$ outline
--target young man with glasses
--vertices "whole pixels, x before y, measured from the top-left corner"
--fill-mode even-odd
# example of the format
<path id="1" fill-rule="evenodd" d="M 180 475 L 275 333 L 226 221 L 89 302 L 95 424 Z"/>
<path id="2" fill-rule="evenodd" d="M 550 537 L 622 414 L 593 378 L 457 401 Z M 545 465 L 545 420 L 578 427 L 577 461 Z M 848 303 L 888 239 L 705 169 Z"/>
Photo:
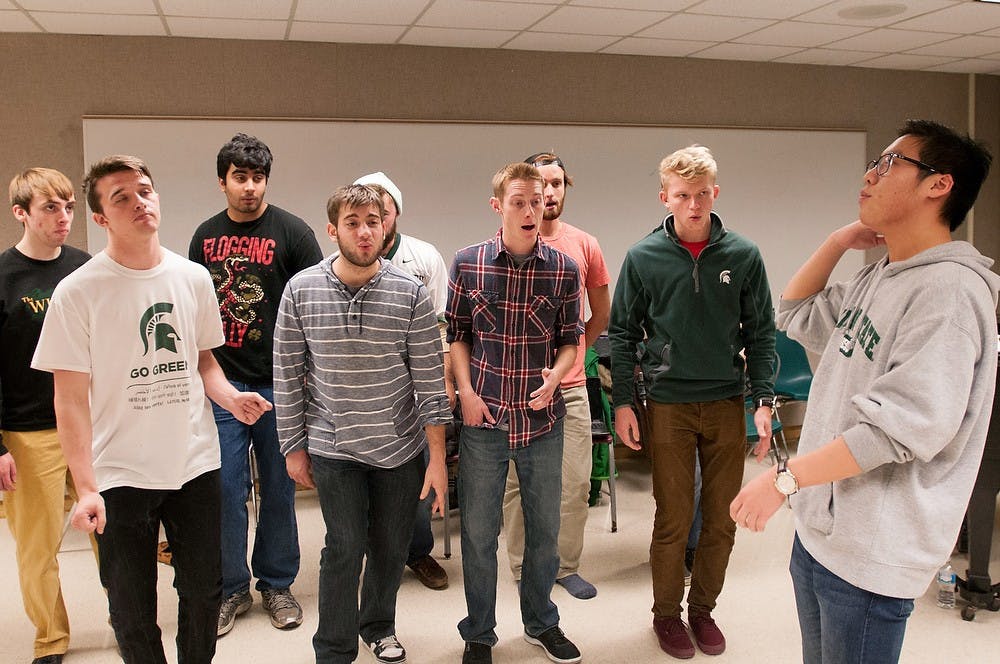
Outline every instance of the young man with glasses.
<path id="1" fill-rule="evenodd" d="M 995 309 L 1000 278 L 989 269 L 992 262 L 967 243 L 950 239 L 975 201 L 992 159 L 983 146 L 933 121 L 910 120 L 884 153 L 868 164 L 859 201 L 860 219 L 832 233 L 791 279 L 782 296 L 777 322 L 795 339 L 822 356 L 814 378 L 797 457 L 752 480 L 731 504 L 731 516 L 739 525 L 759 532 L 787 497 L 795 514 L 796 535 L 790 563 L 802 637 L 804 662 L 897 662 L 909 614 L 953 548 L 978 470 L 992 407 L 997 357 Z M 848 250 L 863 250 L 885 245 L 888 255 L 866 267 L 851 280 L 827 285 L 833 269 Z"/>
<path id="2" fill-rule="evenodd" d="M 561 220 L 567 190 L 573 183 L 561 159 L 552 153 L 538 153 L 524 160 L 538 169 L 544 180 L 544 211 L 538 235 L 546 244 L 570 256 L 576 263 L 580 273 L 581 298 L 586 295 L 592 315 L 584 324 L 585 334 L 581 335 L 575 362 L 561 382 L 560 387 L 566 406 L 562 467 L 562 490 L 558 544 L 559 566 L 556 582 L 578 599 L 589 599 L 597 595 L 596 587 L 579 574 L 588 510 L 593 445 L 591 429 L 591 416 L 584 369 L 586 351 L 606 328 L 610 314 L 609 275 L 597 238 Z M 510 469 L 503 506 L 508 555 L 514 579 L 520 582 L 525 543 L 524 520 L 516 471 Z"/>
<path id="3" fill-rule="evenodd" d="M 703 521 L 687 599 L 689 625 L 699 648 L 708 655 L 719 655 L 727 648 L 724 635 L 711 616 L 723 586 L 736 531 L 727 508 L 742 484 L 746 448 L 745 391 L 748 379 L 755 406 L 754 420 L 761 437 L 754 451 L 761 460 L 770 448 L 773 389 L 774 325 L 769 284 L 760 251 L 751 241 L 727 229 L 712 208 L 719 193 L 716 161 L 706 147 L 693 145 L 668 155 L 660 164 L 661 200 L 669 213 L 658 227 L 627 251 L 614 296 L 610 329 L 615 430 L 626 445 L 638 450 L 644 442 L 651 459 L 656 510 L 650 553 L 653 588 L 653 628 L 662 650 L 676 658 L 693 658 L 696 649 L 680 616 L 685 584 L 685 549 L 694 516 L 695 471 L 696 457 L 700 460 L 702 476 L 701 505 Z M 649 435 L 646 441 L 639 441 L 639 427 L 632 408 L 635 365 L 640 364 L 647 387 L 646 413 Z M 638 344 L 645 344 L 637 360 Z"/>

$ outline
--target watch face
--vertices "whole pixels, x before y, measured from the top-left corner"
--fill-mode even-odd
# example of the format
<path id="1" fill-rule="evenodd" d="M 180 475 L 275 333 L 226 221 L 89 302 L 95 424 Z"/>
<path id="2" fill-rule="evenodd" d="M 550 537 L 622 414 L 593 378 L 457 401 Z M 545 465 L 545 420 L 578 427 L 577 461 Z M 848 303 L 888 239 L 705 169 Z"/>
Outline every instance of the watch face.
<path id="1" fill-rule="evenodd" d="M 778 474 L 775 480 L 775 486 L 781 493 L 787 496 L 796 493 L 798 490 L 797 482 L 791 474 L 786 471 Z"/>

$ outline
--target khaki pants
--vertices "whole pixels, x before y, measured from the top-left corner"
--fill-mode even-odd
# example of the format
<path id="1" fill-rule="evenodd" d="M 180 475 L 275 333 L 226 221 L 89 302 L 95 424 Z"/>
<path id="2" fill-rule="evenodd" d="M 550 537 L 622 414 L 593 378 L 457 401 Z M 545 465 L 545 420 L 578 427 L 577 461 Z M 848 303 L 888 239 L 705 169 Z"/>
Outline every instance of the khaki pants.
<path id="1" fill-rule="evenodd" d="M 75 501 L 75 494 L 55 429 L 27 432 L 3 431 L 3 440 L 15 460 L 17 471 L 16 490 L 4 493 L 4 501 L 9 527 L 15 540 L 19 579 L 25 612 L 36 628 L 34 657 L 65 653 L 69 643 L 69 623 L 61 591 L 57 556 L 61 543 L 65 518 L 64 499 L 68 488 Z"/>
<path id="2" fill-rule="evenodd" d="M 564 437 L 562 463 L 562 484 L 558 546 L 560 563 L 557 579 L 577 573 L 584 542 L 584 534 L 588 513 L 588 502 L 592 464 L 592 442 L 590 409 L 586 386 L 562 389 L 567 412 L 564 421 Z M 524 522 L 516 473 L 512 466 L 507 479 L 503 505 L 503 513 L 509 561 L 514 578 L 520 580 L 524 548 Z"/>
<path id="3" fill-rule="evenodd" d="M 652 611 L 656 617 L 675 617 L 680 615 L 684 589 L 684 553 L 693 517 L 695 454 L 700 459 L 702 474 L 701 506 L 703 515 L 703 526 L 697 549 L 688 597 L 688 615 L 711 612 L 722 589 L 730 555 L 734 544 L 736 527 L 729 514 L 729 505 L 741 488 L 745 460 L 746 432 L 743 396 L 711 402 L 666 404 L 649 401 L 646 409 L 648 428 L 646 447 L 651 460 L 654 498 L 656 505 L 650 553 L 654 603 Z"/>

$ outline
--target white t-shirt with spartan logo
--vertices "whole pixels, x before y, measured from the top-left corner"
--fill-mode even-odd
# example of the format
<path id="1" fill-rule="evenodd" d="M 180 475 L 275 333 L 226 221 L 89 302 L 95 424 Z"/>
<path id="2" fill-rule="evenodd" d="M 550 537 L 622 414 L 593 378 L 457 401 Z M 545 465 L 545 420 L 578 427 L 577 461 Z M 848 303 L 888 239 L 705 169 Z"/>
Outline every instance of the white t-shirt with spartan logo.
<path id="1" fill-rule="evenodd" d="M 130 270 L 111 260 L 103 251 L 59 284 L 54 293 L 31 366 L 44 371 L 67 370 L 91 375 L 91 415 L 93 431 L 93 463 L 99 491 L 121 486 L 151 489 L 177 489 L 190 480 L 221 465 L 217 431 L 198 368 L 198 353 L 224 344 L 220 313 L 208 270 L 166 249 L 160 265 L 148 270 Z"/>

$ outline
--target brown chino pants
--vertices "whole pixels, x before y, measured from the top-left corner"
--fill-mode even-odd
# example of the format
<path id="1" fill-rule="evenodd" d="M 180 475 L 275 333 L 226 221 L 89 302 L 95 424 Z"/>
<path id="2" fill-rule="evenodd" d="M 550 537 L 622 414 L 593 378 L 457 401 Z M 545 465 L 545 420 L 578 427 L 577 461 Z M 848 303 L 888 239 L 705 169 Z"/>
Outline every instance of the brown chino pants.
<path id="1" fill-rule="evenodd" d="M 689 615 L 712 612 L 723 586 L 726 570 L 735 539 L 736 526 L 729 515 L 729 505 L 741 488 L 746 448 L 746 430 L 744 400 L 742 396 L 710 402 L 665 404 L 649 401 L 646 410 L 648 438 L 645 442 L 652 464 L 653 490 L 656 506 L 650 552 L 654 602 L 652 610 L 656 617 L 680 616 L 684 589 L 684 555 L 688 534 L 693 518 L 695 455 L 699 457 L 702 470 L 701 506 L 703 517 L 703 526 L 697 549 L 688 600 Z"/>

